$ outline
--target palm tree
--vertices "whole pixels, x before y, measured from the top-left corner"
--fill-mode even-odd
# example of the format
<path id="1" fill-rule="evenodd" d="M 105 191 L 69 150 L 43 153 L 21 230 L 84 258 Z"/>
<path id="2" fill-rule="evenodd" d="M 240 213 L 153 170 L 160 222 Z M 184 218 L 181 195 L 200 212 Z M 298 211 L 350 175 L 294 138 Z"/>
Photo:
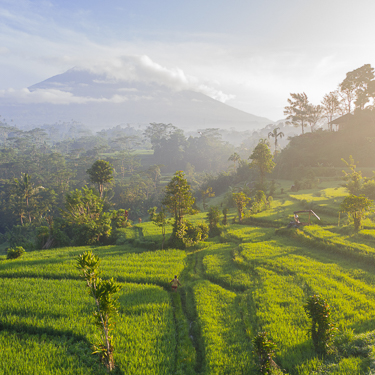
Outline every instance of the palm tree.
<path id="1" fill-rule="evenodd" d="M 44 186 L 35 186 L 31 182 L 31 178 L 28 173 L 24 173 L 19 180 L 16 177 L 13 181 L 13 191 L 20 201 L 26 203 L 26 209 L 28 216 L 29 222 L 31 222 L 31 215 L 30 200 L 36 196 L 40 189 L 44 189 Z M 22 216 L 26 213 L 24 211 L 21 217 L 21 223 L 23 224 Z"/>
<path id="2" fill-rule="evenodd" d="M 300 126 L 302 127 L 302 134 L 304 134 L 304 128 L 306 125 L 309 116 L 308 109 L 309 102 L 306 93 L 291 93 L 291 98 L 288 98 L 288 103 L 291 105 L 284 107 L 284 115 L 287 115 L 287 119 L 286 124 L 291 124 L 297 127 Z"/>
<path id="3" fill-rule="evenodd" d="M 236 152 L 234 152 L 228 159 L 228 161 L 233 161 L 234 163 L 234 169 L 236 169 L 236 163 L 240 161 L 241 159 L 240 155 Z"/>
<path id="4" fill-rule="evenodd" d="M 277 131 L 281 128 L 277 127 L 273 129 L 273 131 L 268 133 L 268 138 L 272 137 L 275 138 L 275 145 L 274 156 L 276 155 L 277 149 L 277 143 L 278 145 L 277 139 L 278 137 L 282 138 L 284 135 L 284 133 L 280 131 L 280 132 Z"/>

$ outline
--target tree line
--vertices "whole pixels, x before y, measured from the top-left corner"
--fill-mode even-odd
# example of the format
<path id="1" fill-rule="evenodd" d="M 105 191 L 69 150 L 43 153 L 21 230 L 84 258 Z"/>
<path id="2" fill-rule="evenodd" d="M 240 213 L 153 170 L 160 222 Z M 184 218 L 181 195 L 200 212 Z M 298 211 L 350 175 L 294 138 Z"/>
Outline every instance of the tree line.
<path id="1" fill-rule="evenodd" d="M 284 115 L 286 115 L 286 122 L 297 127 L 301 127 L 303 135 L 306 126 L 310 125 L 312 133 L 324 119 L 328 124 L 328 130 L 333 131 L 333 121 L 336 117 L 354 113 L 365 109 L 374 110 L 375 90 L 374 70 L 370 64 L 366 64 L 359 68 L 347 73 L 345 79 L 339 84 L 337 89 L 325 95 L 320 104 L 316 105 L 310 103 L 305 92 L 301 93 L 291 93 L 289 98 L 287 99 L 288 103 L 284 110 Z"/>

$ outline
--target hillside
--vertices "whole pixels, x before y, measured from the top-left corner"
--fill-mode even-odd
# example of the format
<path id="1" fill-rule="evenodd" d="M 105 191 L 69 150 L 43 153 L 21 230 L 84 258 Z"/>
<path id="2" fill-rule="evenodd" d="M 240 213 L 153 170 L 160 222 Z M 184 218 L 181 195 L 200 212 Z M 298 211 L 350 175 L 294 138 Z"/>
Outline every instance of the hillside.
<path id="1" fill-rule="evenodd" d="M 228 129 L 233 128 L 241 131 L 259 129 L 273 122 L 269 119 L 253 115 L 234 108 L 199 92 L 184 90 L 178 91 L 153 82 L 142 82 L 114 79 L 101 74 L 95 74 L 85 70 L 74 68 L 62 74 L 47 79 L 28 88 L 31 93 L 23 93 L 23 98 L 1 98 L 0 103 L 0 115 L 8 120 L 12 119 L 16 125 L 29 128 L 63 121 L 77 121 L 83 123 L 93 130 L 106 129 L 121 124 L 146 125 L 152 122 L 163 123 L 171 123 L 186 130 L 194 130 L 213 127 Z"/>
<path id="2" fill-rule="evenodd" d="M 90 353 L 90 344 L 94 337 L 94 328 L 85 321 L 92 314 L 92 303 L 74 265 L 76 256 L 90 248 L 101 258 L 104 278 L 115 277 L 123 286 L 119 301 L 120 306 L 115 331 L 117 374 L 256 374 L 259 370 L 257 357 L 253 353 L 252 338 L 260 331 L 266 331 L 277 345 L 274 361 L 285 374 L 370 374 L 375 362 L 371 348 L 375 341 L 374 269 L 375 259 L 375 229 L 372 221 L 365 221 L 367 228 L 354 235 L 343 217 L 338 227 L 338 205 L 347 193 L 344 189 L 326 182 L 317 189 L 293 193 L 278 189 L 271 208 L 245 219 L 246 225 L 230 224 L 222 227 L 222 234 L 187 250 L 160 250 L 161 230 L 149 221 L 123 230 L 123 235 L 116 246 L 68 248 L 28 252 L 22 258 L 11 261 L 0 255 L 0 287 L 3 297 L 0 302 L 0 347 L 3 359 L 0 363 L 0 372 L 8 374 L 104 374 L 105 370 Z M 317 355 L 307 332 L 311 323 L 303 308 L 307 298 L 317 292 L 328 300 L 332 308 L 332 319 L 338 329 L 333 352 L 324 358 Z M 318 213 L 322 220 L 303 228 L 286 230 L 285 226 L 293 215 L 294 210 L 309 207 Z M 182 284 L 177 293 L 171 292 L 169 283 L 176 273 Z M 204 212 L 189 218 L 193 222 L 205 221 Z M 232 209 L 227 220 L 231 223 L 236 213 Z M 289 181 L 279 181 L 282 186 L 289 186 Z"/>
<path id="3" fill-rule="evenodd" d="M 299 167 L 303 166 L 305 169 L 309 167 L 345 167 L 341 159 L 349 160 L 350 155 L 352 155 L 358 167 L 375 167 L 375 149 L 374 145 L 375 135 L 375 112 L 368 111 L 364 111 L 355 114 L 352 119 L 337 131 L 317 131 L 313 133 L 307 133 L 292 138 L 289 144 L 281 151 L 276 160 L 277 164 L 276 171 L 279 177 L 288 178 L 296 178 L 301 171 Z"/>

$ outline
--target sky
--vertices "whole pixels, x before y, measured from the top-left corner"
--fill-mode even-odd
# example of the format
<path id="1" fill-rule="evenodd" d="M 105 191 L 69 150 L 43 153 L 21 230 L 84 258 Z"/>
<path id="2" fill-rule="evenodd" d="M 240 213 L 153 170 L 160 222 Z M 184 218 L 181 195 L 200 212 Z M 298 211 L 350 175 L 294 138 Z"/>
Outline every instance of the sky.
<path id="1" fill-rule="evenodd" d="M 290 93 L 305 92 L 312 104 L 318 104 L 325 94 L 336 89 L 347 73 L 365 64 L 375 65 L 374 33 L 375 0 L 198 0 L 109 0 L 0 0 L 0 97 L 16 101 L 30 94 L 26 88 L 55 75 L 60 74 L 73 67 L 80 67 L 105 74 L 116 79 L 148 80 L 166 84 L 177 89 L 191 89 L 202 92 L 229 105 L 255 115 L 266 117 L 274 121 L 281 119 Z"/>

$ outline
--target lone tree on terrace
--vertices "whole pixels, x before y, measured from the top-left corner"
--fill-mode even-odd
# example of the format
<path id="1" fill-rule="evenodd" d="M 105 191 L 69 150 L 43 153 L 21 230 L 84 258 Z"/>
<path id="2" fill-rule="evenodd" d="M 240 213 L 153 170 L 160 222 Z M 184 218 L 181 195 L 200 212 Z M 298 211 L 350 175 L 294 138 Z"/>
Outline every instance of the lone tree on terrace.
<path id="1" fill-rule="evenodd" d="M 269 147 L 267 143 L 260 141 L 253 151 L 249 159 L 251 159 L 250 168 L 255 167 L 258 169 L 260 180 L 260 188 L 263 189 L 265 180 L 266 173 L 271 173 L 275 165 L 272 159 L 272 155 Z"/>
<path id="2" fill-rule="evenodd" d="M 174 234 L 183 222 L 184 215 L 192 211 L 192 205 L 194 204 L 195 200 L 192 195 L 191 189 L 186 179 L 183 171 L 177 171 L 171 180 L 168 184 L 165 189 L 165 195 L 162 204 L 167 207 L 167 208 L 174 217 L 175 221 L 174 226 Z"/>
<path id="3" fill-rule="evenodd" d="M 93 354 L 99 354 L 108 371 L 112 371 L 115 368 L 113 356 L 114 347 L 111 332 L 114 326 L 113 321 L 114 316 L 118 314 L 117 304 L 118 294 L 122 287 L 119 283 L 115 282 L 113 278 L 108 280 L 104 280 L 99 277 L 99 267 L 100 259 L 90 251 L 87 251 L 77 257 L 76 262 L 76 268 L 80 271 L 81 275 L 84 279 L 89 290 L 89 294 L 95 299 L 95 309 L 94 314 L 96 327 L 100 330 L 100 337 L 97 343 L 92 346 L 94 350 Z"/>
<path id="4" fill-rule="evenodd" d="M 353 218 L 355 231 L 359 230 L 361 226 L 361 222 L 367 212 L 372 204 L 372 200 L 369 199 L 362 195 L 358 196 L 352 194 L 347 196 L 341 204 L 340 209 L 341 212 L 345 212 Z"/>

